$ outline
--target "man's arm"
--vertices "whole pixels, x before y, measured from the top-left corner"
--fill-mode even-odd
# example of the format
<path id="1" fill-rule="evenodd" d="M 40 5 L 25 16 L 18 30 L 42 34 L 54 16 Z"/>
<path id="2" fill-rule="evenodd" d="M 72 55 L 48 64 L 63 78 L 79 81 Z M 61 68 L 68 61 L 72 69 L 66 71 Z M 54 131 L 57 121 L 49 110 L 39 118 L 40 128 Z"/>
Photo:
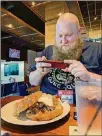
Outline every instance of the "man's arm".
<path id="1" fill-rule="evenodd" d="M 89 72 L 89 74 L 88 72 L 90 79 L 89 77 L 89 81 L 93 81 L 93 82 L 98 80 L 102 80 L 102 75 L 100 75 Z"/>
<path id="2" fill-rule="evenodd" d="M 30 69 L 29 82 L 30 80 L 31 85 L 36 85 L 34 86 L 40 85 L 45 74 L 46 75 L 50 70 L 51 64 L 45 63 L 47 64 L 40 62 L 45 60 L 48 59 L 48 60 L 51 59 L 52 54 L 53 52 L 52 47 L 54 46 L 49 46 L 43 50 L 41 55 L 40 56 L 40 57 L 35 59 L 36 63 L 36 65 L 32 66 Z"/>
<path id="3" fill-rule="evenodd" d="M 32 72 L 31 72 L 29 76 L 29 80 L 31 85 L 37 86 L 40 85 L 44 75 L 40 74 L 42 73 L 37 70 L 36 70 Z"/>
<path id="4" fill-rule="evenodd" d="M 31 72 L 29 76 L 29 80 L 31 84 L 32 85 L 36 85 L 34 86 L 40 85 L 44 76 L 49 72 L 50 72 L 51 64 L 42 62 L 42 61 L 46 60 L 46 57 L 44 56 L 42 57 L 36 58 L 35 61 L 37 62 L 36 65 L 36 70 Z"/>
<path id="5" fill-rule="evenodd" d="M 64 60 L 64 63 L 68 63 L 69 65 L 69 67 L 65 69 L 62 70 L 66 72 L 71 72 L 75 77 L 79 77 L 81 80 L 86 81 L 93 81 L 102 80 L 102 75 L 95 74 L 91 72 L 88 71 L 80 61 L 72 60 Z"/>

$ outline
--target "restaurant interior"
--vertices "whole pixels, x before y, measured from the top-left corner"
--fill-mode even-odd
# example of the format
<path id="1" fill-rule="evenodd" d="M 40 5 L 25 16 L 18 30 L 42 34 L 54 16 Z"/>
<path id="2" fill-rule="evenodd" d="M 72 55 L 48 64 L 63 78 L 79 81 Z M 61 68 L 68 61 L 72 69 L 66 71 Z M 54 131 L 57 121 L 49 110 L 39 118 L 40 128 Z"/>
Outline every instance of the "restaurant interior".
<path id="1" fill-rule="evenodd" d="M 29 75 L 32 69 L 32 66 L 36 64 L 35 58 L 40 56 L 43 50 L 50 45 L 55 45 L 56 27 L 56 23 L 58 18 L 63 14 L 69 12 L 74 14 L 78 17 L 80 25 L 81 31 L 81 40 L 85 41 L 102 43 L 102 1 L 1 1 L 1 90 L 2 106 L 9 102 L 13 100 L 18 99 L 17 97 L 22 98 L 22 96 L 26 96 L 40 90 L 40 86 L 34 86 L 30 84 L 29 79 Z M 15 122 L 11 120 L 9 125 L 3 122 L 2 127 L 3 130 L 11 131 L 11 136 L 24 136 L 31 135 L 29 136 L 40 135 L 68 135 L 69 131 L 68 127 L 70 126 L 77 125 L 76 118 L 76 108 L 72 106 L 70 114 L 59 122 L 55 121 L 53 125 L 49 124 L 48 123 L 47 127 L 37 126 L 41 123 L 35 124 L 38 125 L 33 127 L 34 124 L 31 121 L 31 124 L 22 124 L 15 126 Z M 73 131 L 72 129 L 74 128 L 74 134 L 78 129 L 74 127 L 69 130 Z M 12 95 L 12 100 L 10 98 Z M 7 115 L 9 116 L 9 111 Z M 22 127 L 25 125 L 25 128 Z M 18 124 L 21 122 L 17 122 Z"/>
<path id="2" fill-rule="evenodd" d="M 81 29 L 81 38 L 84 40 L 88 40 L 94 42 L 101 42 L 101 31 L 102 27 L 101 23 L 102 13 L 102 2 L 100 1 L 87 1 L 83 2 L 79 1 L 26 1 L 2 1 L 1 4 L 1 85 L 1 96 L 4 97 L 10 95 L 25 95 L 29 92 L 27 92 L 27 88 L 32 88 L 31 90 L 35 88 L 29 84 L 29 70 L 31 66 L 35 64 L 35 58 L 39 56 L 41 56 L 40 55 L 44 48 L 50 45 L 54 45 L 55 41 L 55 30 L 56 22 L 59 16 L 64 13 L 69 12 L 74 13 L 78 18 L 80 23 Z M 21 74 L 22 75 L 16 75 L 16 78 L 10 75 L 9 71 L 12 66 L 17 69 L 17 68 L 22 69 L 19 67 L 23 67 Z M 18 62 L 17 66 L 13 63 Z M 8 77 L 6 73 L 6 71 L 7 69 L 8 73 Z M 14 55 L 13 57 L 13 53 L 15 53 Z"/>

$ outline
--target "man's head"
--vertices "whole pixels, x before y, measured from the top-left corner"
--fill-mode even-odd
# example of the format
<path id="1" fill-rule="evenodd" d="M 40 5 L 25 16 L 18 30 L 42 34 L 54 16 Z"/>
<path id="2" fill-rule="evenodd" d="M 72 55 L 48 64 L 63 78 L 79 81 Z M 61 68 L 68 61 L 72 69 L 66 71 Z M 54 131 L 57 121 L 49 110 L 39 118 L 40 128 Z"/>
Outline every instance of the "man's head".
<path id="1" fill-rule="evenodd" d="M 70 13 L 64 13 L 66 14 L 61 15 L 58 20 L 56 26 L 56 50 L 57 48 L 59 52 L 64 54 L 68 56 L 69 52 L 76 54 L 75 53 L 74 51 L 79 47 L 80 43 L 80 30 L 79 21 L 78 19 L 74 14 Z M 71 58 L 71 59 L 75 59 L 76 58 Z M 73 56 L 72 54 L 71 56 Z M 68 58 L 70 59 L 70 57 Z"/>

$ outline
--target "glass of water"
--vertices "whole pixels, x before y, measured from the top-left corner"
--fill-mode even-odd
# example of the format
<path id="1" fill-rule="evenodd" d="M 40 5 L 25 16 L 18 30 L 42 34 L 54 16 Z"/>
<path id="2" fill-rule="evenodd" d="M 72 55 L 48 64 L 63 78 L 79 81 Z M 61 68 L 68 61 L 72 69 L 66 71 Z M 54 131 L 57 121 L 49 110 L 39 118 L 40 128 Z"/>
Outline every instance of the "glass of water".
<path id="1" fill-rule="evenodd" d="M 76 104 L 78 121 L 78 134 L 81 135 L 86 135 L 84 136 L 88 135 L 91 136 L 98 135 L 96 136 L 102 135 L 102 80 L 98 80 L 94 82 L 85 82 L 80 80 L 76 80 L 75 83 L 76 100 Z"/>

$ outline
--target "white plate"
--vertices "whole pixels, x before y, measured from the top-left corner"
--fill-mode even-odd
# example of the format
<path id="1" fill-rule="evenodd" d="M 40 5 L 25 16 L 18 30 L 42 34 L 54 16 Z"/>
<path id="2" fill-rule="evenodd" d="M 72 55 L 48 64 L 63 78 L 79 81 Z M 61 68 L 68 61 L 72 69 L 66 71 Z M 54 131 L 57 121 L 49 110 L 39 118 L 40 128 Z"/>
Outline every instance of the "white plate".
<path id="1" fill-rule="evenodd" d="M 51 123 L 59 120 L 66 116 L 69 112 L 70 110 L 70 105 L 67 103 L 66 102 L 62 103 L 63 109 L 63 113 L 59 116 L 49 121 L 32 121 L 24 117 L 22 120 L 14 116 L 13 117 L 13 113 L 14 109 L 13 106 L 15 103 L 16 102 L 20 100 L 16 100 L 16 101 L 11 102 L 7 104 L 1 108 L 1 118 L 5 121 L 9 123 L 10 123 L 18 125 L 30 126 L 35 125 L 39 125 Z"/>

